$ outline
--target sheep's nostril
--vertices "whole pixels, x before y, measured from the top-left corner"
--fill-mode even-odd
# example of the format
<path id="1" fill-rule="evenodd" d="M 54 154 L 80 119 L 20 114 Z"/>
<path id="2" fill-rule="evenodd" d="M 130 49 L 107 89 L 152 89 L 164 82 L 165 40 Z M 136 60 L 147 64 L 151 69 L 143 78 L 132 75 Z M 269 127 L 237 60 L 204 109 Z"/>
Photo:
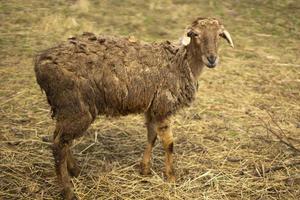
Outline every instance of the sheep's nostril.
<path id="1" fill-rule="evenodd" d="M 207 59 L 208 60 L 210 64 L 214 64 L 217 58 L 216 56 L 210 55 L 212 56 L 208 56 Z"/>

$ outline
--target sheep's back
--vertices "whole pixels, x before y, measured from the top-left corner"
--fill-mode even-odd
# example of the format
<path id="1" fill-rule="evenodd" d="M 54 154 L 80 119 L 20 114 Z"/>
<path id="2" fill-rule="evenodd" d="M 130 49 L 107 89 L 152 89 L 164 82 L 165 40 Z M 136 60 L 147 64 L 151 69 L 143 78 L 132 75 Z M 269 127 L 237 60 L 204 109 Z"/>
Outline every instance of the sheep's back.
<path id="1" fill-rule="evenodd" d="M 147 44 L 136 41 L 131 38 L 121 38 L 102 36 L 96 37 L 94 34 L 86 33 L 80 36 L 69 38 L 68 42 L 43 52 L 38 56 L 35 69 L 38 83 L 46 92 L 49 103 L 54 111 L 58 107 L 63 107 L 71 100 L 74 106 L 84 103 L 92 114 L 94 116 L 98 114 L 115 115 L 125 115 L 129 113 L 137 113 L 144 112 L 150 104 L 159 85 L 167 74 L 166 73 L 173 55 L 172 49 L 164 48 L 170 43 L 162 44 Z M 65 93 L 67 90 L 74 98 L 67 98 L 63 99 L 58 97 L 60 93 Z"/>

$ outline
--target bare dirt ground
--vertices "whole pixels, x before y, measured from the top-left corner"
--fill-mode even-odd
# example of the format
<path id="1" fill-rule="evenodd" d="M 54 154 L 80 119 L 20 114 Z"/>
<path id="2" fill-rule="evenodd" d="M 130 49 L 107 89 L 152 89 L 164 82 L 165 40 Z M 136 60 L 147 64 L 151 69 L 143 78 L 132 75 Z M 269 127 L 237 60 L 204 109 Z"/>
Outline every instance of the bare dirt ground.
<path id="1" fill-rule="evenodd" d="M 144 177 L 139 174 L 138 166 L 146 143 L 146 131 L 144 125 L 143 116 L 131 116 L 114 119 L 99 117 L 85 136 L 75 142 L 73 150 L 82 168 L 80 176 L 72 180 L 79 199 L 250 199 L 298 199 L 300 195 L 300 58 L 300 9 L 298 0 L 225 0 L 221 1 L 213 0 L 155 0 L 151 1 L 119 0 L 103 1 L 89 0 L 55 0 L 51 1 L 33 0 L 0 0 L 0 174 L 0 199 L 60 199 L 59 191 L 54 170 L 51 148 L 51 137 L 54 126 L 45 97 L 36 83 L 33 70 L 32 57 L 38 51 L 52 46 L 72 35 L 88 31 L 98 33 L 120 35 L 132 35 L 139 39 L 150 41 L 177 40 L 182 34 L 185 27 L 197 16 L 216 16 L 222 20 L 233 37 L 236 46 L 233 50 L 223 42 L 220 50 L 221 64 L 215 69 L 206 69 L 199 81 L 200 86 L 197 99 L 192 106 L 178 113 L 174 123 L 175 145 L 175 157 L 178 179 L 175 185 L 165 182 L 163 172 L 164 153 L 159 142 L 155 145 L 152 176 Z"/>

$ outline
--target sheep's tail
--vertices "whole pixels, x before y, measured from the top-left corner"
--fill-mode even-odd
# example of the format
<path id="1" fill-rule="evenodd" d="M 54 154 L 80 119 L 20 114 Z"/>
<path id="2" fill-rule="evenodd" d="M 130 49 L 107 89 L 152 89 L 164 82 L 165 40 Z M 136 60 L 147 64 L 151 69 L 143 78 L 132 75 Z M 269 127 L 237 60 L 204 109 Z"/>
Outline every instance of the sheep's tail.
<path id="1" fill-rule="evenodd" d="M 46 92 L 47 100 L 48 102 L 51 107 L 51 117 L 54 119 L 57 113 L 57 103 L 55 102 L 56 96 L 55 98 L 56 93 L 59 88 L 58 82 L 57 78 L 59 73 L 59 69 L 55 62 L 54 62 L 52 57 L 48 55 L 46 51 L 35 56 L 34 61 L 34 69 L 36 77 L 36 80 L 42 91 Z"/>

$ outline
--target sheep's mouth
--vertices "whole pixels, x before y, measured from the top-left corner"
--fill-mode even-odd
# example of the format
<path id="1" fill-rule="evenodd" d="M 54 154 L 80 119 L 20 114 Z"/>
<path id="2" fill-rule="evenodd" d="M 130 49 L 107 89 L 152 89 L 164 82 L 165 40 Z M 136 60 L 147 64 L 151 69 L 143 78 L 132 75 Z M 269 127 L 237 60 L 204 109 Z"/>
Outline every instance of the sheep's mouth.
<path id="1" fill-rule="evenodd" d="M 202 60 L 205 65 L 209 68 L 215 68 L 217 66 L 219 59 L 219 57 L 215 57 L 215 59 L 213 61 L 208 59 L 208 57 L 206 56 L 202 56 Z"/>
<path id="2" fill-rule="evenodd" d="M 209 63 L 205 65 L 209 68 L 215 68 L 217 65 L 217 63 L 212 64 L 210 63 Z"/>

